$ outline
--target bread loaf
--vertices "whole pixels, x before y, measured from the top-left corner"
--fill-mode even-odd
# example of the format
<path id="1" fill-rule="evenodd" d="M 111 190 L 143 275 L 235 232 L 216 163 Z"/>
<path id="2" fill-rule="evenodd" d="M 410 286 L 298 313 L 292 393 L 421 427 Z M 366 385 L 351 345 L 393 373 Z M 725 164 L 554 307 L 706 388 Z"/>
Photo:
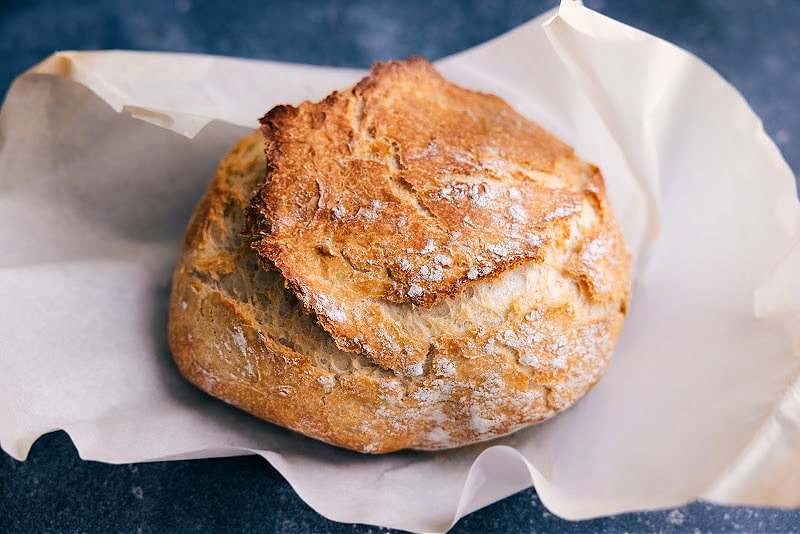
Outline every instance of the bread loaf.
<path id="1" fill-rule="evenodd" d="M 377 63 L 366 78 L 350 89 L 332 94 L 320 102 L 272 108 L 261 120 L 262 130 L 246 137 L 224 158 L 190 221 L 174 279 L 168 334 L 176 363 L 187 379 L 208 393 L 264 419 L 335 445 L 373 454 L 405 449 L 443 449 L 497 437 L 546 419 L 573 404 L 591 388 L 606 369 L 625 316 L 630 284 L 630 262 L 598 168 L 579 159 L 573 150 L 493 96 L 464 89 L 445 81 L 425 60 L 414 58 L 404 62 Z"/>

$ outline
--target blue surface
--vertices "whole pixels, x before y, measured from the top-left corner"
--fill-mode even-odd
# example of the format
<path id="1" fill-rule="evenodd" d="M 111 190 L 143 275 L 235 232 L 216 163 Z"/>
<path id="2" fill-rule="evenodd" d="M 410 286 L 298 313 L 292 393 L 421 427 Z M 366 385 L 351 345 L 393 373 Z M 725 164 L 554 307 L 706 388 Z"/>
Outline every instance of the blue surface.
<path id="1" fill-rule="evenodd" d="M 0 0 L 0 94 L 4 94 L 13 77 L 56 50 L 110 48 L 199 52 L 329 65 L 367 67 L 375 60 L 419 54 L 433 60 L 484 41 L 522 23 L 557 3 L 553 1 L 487 1 L 443 2 L 429 1 L 385 2 L 326 0 L 280 3 L 265 1 L 230 2 L 189 0 L 124 2 L 111 0 L 78 2 L 58 1 L 29 2 Z M 37 441 L 27 462 L 17 462 L 0 452 L 0 532 L 86 531 L 97 532 L 249 531 L 298 533 L 313 532 L 388 532 L 377 527 L 338 524 L 323 519 L 304 504 L 276 471 L 260 458 L 251 457 L 114 466 L 81 461 L 65 434 L 56 432 Z M 706 60 L 743 93 L 779 146 L 796 175 L 800 169 L 800 115 L 797 103 L 800 91 L 800 0 L 674 0 L 669 2 L 585 0 L 588 6 L 673 42 Z M 462 519 L 452 532 L 800 532 L 800 511 L 733 508 L 697 503 L 673 510 L 624 515 L 583 522 L 565 522 L 545 511 L 533 490 L 526 490 Z"/>

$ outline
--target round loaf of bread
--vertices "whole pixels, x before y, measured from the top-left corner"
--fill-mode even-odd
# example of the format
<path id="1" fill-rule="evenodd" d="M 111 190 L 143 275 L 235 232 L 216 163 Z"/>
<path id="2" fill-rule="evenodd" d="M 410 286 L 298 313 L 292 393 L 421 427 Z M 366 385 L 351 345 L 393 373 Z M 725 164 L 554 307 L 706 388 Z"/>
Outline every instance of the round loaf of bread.
<path id="1" fill-rule="evenodd" d="M 262 129 L 246 137 L 225 157 L 191 219 L 175 275 L 170 309 L 169 337 L 175 361 L 186 378 L 206 392 L 266 420 L 335 445 L 368 453 L 455 447 L 503 435 L 544 420 L 572 405 L 594 385 L 607 367 L 626 312 L 630 283 L 630 262 L 598 168 L 579 159 L 573 150 L 496 98 L 447 83 L 425 60 L 415 59 L 376 65 L 363 81 L 320 102 L 274 108 L 261 119 Z"/>

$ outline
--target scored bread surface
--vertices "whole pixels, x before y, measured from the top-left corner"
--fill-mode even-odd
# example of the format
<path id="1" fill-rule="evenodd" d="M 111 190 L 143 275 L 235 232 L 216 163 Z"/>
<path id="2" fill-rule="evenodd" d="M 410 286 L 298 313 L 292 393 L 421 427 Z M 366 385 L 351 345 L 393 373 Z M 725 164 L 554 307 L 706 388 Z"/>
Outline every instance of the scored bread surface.
<path id="1" fill-rule="evenodd" d="M 447 448 L 499 436 L 555 415 L 586 393 L 605 370 L 625 315 L 630 281 L 629 260 L 598 169 L 575 156 L 572 149 L 517 113 L 498 98 L 448 84 L 424 59 L 375 65 L 369 76 L 349 90 L 334 93 L 321 102 L 273 108 L 262 120 L 262 132 L 245 137 L 222 162 L 190 222 L 175 277 L 170 312 L 170 341 L 176 362 L 185 376 L 205 391 L 265 419 L 336 445 L 374 454 L 406 448 L 430 449 Z"/>

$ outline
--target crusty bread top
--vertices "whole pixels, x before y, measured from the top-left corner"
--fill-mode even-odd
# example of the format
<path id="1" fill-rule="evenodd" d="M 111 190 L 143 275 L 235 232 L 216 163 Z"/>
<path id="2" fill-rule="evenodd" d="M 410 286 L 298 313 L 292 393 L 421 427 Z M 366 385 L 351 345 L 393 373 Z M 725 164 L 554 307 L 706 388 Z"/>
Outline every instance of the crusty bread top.
<path id="1" fill-rule="evenodd" d="M 308 311 L 313 312 L 341 349 L 362 354 L 379 366 L 405 375 L 421 375 L 437 334 L 429 320 L 443 304 L 456 298 L 469 286 L 530 262 L 554 264 L 579 283 L 587 299 L 601 303 L 626 302 L 629 281 L 627 256 L 616 223 L 609 219 L 602 179 L 597 169 L 576 157 L 572 149 L 520 115 L 497 97 L 463 89 L 447 82 L 423 59 L 377 64 L 367 77 L 350 90 L 334 93 L 321 102 L 273 108 L 260 122 L 267 141 L 268 176 L 248 211 L 248 232 L 265 268 L 276 267 Z M 473 321 L 449 326 L 448 337 L 466 336 L 481 325 Z"/>

